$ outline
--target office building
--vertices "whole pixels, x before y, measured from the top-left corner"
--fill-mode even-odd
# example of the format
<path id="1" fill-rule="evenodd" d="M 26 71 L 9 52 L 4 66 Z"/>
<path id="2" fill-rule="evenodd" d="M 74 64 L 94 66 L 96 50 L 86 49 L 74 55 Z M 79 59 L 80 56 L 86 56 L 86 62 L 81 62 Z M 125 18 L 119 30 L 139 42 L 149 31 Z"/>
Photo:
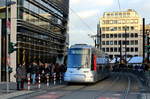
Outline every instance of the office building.
<path id="1" fill-rule="evenodd" d="M 143 52 L 142 45 L 142 31 L 139 31 L 142 29 L 140 29 L 142 24 L 142 20 L 140 16 L 136 11 L 132 9 L 128 9 L 127 11 L 109 12 L 105 12 L 101 18 L 100 20 L 100 24 L 99 28 L 101 28 L 101 47 L 104 52 L 108 53 L 108 54 L 110 57 L 111 58 L 123 56 L 122 57 L 142 56 L 142 50 Z"/>
<path id="2" fill-rule="evenodd" d="M 16 68 L 17 65 L 25 63 L 26 65 L 27 66 L 34 61 L 38 62 L 47 63 L 54 63 L 58 62 L 62 63 L 64 62 L 64 58 L 67 50 L 68 44 L 68 34 L 67 32 L 68 28 L 67 26 L 68 22 L 69 4 L 69 0 L 10 0 L 16 3 L 9 6 L 8 5 L 9 9 L 8 11 L 9 15 L 9 21 L 7 25 L 7 26 L 10 25 L 9 32 L 10 30 L 10 42 L 11 42 L 15 43 L 17 48 L 10 56 L 10 64 L 13 69 L 13 73 L 11 73 L 10 78 L 12 82 L 14 80 L 13 75 L 15 74 Z M 6 34 L 6 9 L 5 5 L 1 5 L 0 14 L 0 19 L 2 19 L 2 26 L 5 27 L 5 28 L 2 28 L 2 35 L 3 33 L 2 40 L 3 43 L 2 48 L 3 46 L 1 53 L 3 53 L 1 57 L 5 60 L 1 62 L 1 76 L 3 81 L 7 80 L 6 79 L 6 50 L 7 46 L 6 39 L 7 35 Z"/>

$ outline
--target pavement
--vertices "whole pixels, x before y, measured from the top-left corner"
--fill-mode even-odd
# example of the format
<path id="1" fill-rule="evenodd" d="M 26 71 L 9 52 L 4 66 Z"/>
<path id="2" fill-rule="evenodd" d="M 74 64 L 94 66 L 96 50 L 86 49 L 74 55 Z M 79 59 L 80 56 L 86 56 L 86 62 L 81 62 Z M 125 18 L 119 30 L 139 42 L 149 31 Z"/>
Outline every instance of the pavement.
<path id="1" fill-rule="evenodd" d="M 16 90 L 16 83 L 12 82 L 9 83 L 9 91 L 7 91 L 7 82 L 0 82 L 0 99 L 12 99 L 12 97 L 15 97 L 25 95 L 36 94 L 34 93 L 38 94 L 46 92 L 45 91 L 45 89 L 53 88 L 60 87 L 64 86 L 64 84 L 61 85 L 58 83 L 55 85 L 52 83 L 51 82 L 48 88 L 47 85 L 43 83 L 42 82 L 41 87 L 39 90 L 38 85 L 39 84 L 32 85 L 31 83 L 31 89 L 29 90 L 27 90 L 27 84 L 26 82 L 24 86 L 25 89 L 20 91 Z"/>

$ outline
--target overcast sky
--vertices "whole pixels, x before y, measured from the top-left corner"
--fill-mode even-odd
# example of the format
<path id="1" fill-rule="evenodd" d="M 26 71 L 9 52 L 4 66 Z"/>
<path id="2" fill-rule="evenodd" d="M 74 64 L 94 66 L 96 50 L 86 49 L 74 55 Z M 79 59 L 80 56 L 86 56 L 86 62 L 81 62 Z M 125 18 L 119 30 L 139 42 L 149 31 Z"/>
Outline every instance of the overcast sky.
<path id="1" fill-rule="evenodd" d="M 84 43 L 93 45 L 94 43 L 94 41 L 87 35 L 89 34 L 94 35 L 92 34 L 96 34 L 97 30 L 97 23 L 99 22 L 99 18 L 102 17 L 103 13 L 105 12 L 120 11 L 119 8 L 118 4 L 118 0 L 70 0 L 70 14 L 69 29 L 70 41 L 70 45 L 78 43 Z M 148 24 L 149 22 L 150 24 L 150 0 L 120 0 L 121 11 L 122 10 L 124 11 L 128 9 L 133 9 L 137 11 L 140 15 L 141 17 L 145 17 Z"/>

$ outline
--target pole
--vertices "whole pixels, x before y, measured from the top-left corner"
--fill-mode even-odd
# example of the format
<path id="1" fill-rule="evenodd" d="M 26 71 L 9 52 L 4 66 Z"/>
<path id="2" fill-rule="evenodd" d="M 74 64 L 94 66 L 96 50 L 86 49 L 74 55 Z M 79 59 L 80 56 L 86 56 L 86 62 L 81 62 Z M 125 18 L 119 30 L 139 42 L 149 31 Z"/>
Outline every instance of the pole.
<path id="1" fill-rule="evenodd" d="M 143 18 L 143 62 L 144 64 L 145 56 L 145 18 Z"/>
<path id="2" fill-rule="evenodd" d="M 149 32 L 150 31 L 146 30 L 147 38 L 147 45 L 149 46 Z M 149 63 L 149 48 L 148 46 L 147 49 L 147 63 Z"/>
<path id="3" fill-rule="evenodd" d="M 0 18 L 0 83 L 1 81 L 2 76 L 1 78 L 2 74 L 1 76 L 2 72 L 1 73 L 2 69 L 1 71 L 2 61 L 2 53 L 1 55 L 2 51 L 1 49 L 2 47 L 2 20 Z"/>
<path id="4" fill-rule="evenodd" d="M 125 61 L 127 61 L 127 27 L 125 27 Z"/>
<path id="5" fill-rule="evenodd" d="M 10 64 L 9 63 L 10 59 L 9 61 L 7 60 L 11 58 L 8 57 L 10 57 L 9 52 L 9 48 L 10 34 L 8 30 L 10 28 L 8 27 L 9 21 L 9 10 L 7 4 L 8 4 L 8 0 L 6 0 L 5 4 L 6 3 L 5 7 L 6 5 L 6 29 L 7 43 L 7 49 L 6 47 L 7 51 L 6 66 L 6 73 L 7 87 L 7 94 L 9 91 L 9 74 L 8 67 Z"/>
<path id="6" fill-rule="evenodd" d="M 122 44 L 120 39 L 119 43 L 120 41 L 120 63 L 121 65 L 122 57 Z"/>

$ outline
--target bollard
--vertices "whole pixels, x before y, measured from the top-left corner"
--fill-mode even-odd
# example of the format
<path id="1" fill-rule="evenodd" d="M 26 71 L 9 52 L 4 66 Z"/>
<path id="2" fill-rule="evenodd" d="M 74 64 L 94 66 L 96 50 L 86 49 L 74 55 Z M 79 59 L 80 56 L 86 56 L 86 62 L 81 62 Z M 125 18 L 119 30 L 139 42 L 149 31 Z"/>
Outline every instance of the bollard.
<path id="1" fill-rule="evenodd" d="M 54 85 L 56 85 L 56 73 L 54 73 Z"/>
<path id="2" fill-rule="evenodd" d="M 60 79 L 60 85 L 62 82 L 62 76 L 60 72 L 59 81 Z"/>
<path id="3" fill-rule="evenodd" d="M 40 90 L 41 86 L 41 78 L 39 73 L 38 82 L 38 87 Z"/>
<path id="4" fill-rule="evenodd" d="M 47 74 L 47 86 L 49 86 L 49 74 Z"/>
<path id="5" fill-rule="evenodd" d="M 28 81 L 27 85 L 27 89 L 30 90 L 30 84 L 31 86 L 30 79 L 31 81 L 30 76 L 30 72 L 27 76 Z"/>

